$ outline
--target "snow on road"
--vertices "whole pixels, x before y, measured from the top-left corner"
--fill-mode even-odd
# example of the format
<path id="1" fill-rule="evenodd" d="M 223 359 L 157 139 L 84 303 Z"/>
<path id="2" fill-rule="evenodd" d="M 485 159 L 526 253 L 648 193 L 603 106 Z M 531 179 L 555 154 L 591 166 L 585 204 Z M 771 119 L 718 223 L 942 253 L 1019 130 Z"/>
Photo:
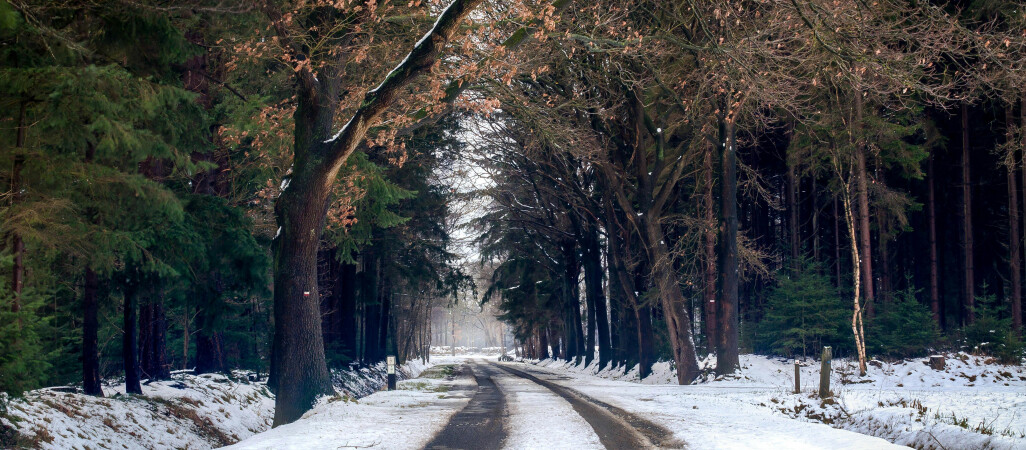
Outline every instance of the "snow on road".
<path id="1" fill-rule="evenodd" d="M 570 403 L 548 389 L 532 381 L 504 372 L 493 379 L 506 396 L 508 412 L 508 433 L 505 449 L 547 449 L 556 448 L 599 449 L 603 448 L 597 435 L 588 423 L 574 411 Z"/>

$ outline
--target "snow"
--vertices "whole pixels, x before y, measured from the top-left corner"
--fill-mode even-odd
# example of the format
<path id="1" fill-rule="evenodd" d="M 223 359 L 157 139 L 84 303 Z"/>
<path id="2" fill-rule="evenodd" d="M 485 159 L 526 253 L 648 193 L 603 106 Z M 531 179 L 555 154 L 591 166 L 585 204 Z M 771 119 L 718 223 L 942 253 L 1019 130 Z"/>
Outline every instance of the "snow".
<path id="1" fill-rule="evenodd" d="M 331 143 L 338 139 L 349 127 L 352 123 L 356 116 L 354 115 L 337 133 L 330 138 L 324 141 L 325 144 Z"/>
<path id="2" fill-rule="evenodd" d="M 508 375 L 492 378 L 501 390 L 507 394 L 508 424 L 508 435 L 504 446 L 510 449 L 551 448 L 600 449 L 604 448 L 590 425 L 574 411 L 570 403 L 550 390 L 529 380 Z"/>
<path id="3" fill-rule="evenodd" d="M 466 377 L 459 378 L 443 377 L 444 371 L 433 370 L 421 378 L 399 381 L 396 391 L 380 391 L 357 400 L 347 396 L 324 398 L 298 421 L 272 429 L 226 448 L 234 450 L 332 449 L 369 447 L 395 449 L 420 449 L 448 422 L 451 416 L 468 402 L 476 386 L 472 378 Z M 459 364 L 464 358 L 432 357 L 432 364 Z"/>
<path id="4" fill-rule="evenodd" d="M 426 41 L 436 30 L 441 20 L 449 10 L 456 2 L 452 1 L 439 15 L 430 30 L 422 36 L 414 46 L 414 50 L 422 46 Z M 412 55 L 413 51 L 412 51 L 392 70 L 388 74 L 380 84 L 368 93 L 375 93 L 383 86 L 385 82 L 407 62 Z"/>
<path id="5" fill-rule="evenodd" d="M 220 374 L 193 375 L 178 372 L 171 380 L 142 384 L 143 396 L 125 395 L 124 384 L 104 387 L 105 399 L 72 392 L 64 392 L 66 388 L 46 388 L 28 392 L 23 398 L 13 399 L 8 405 L 8 413 L 17 421 L 15 426 L 27 439 L 39 442 L 41 449 L 129 448 L 209 448 L 221 446 L 253 435 L 268 428 L 273 414 L 274 399 L 263 382 L 249 382 L 242 372 L 232 379 Z M 0 420 L 11 426 L 6 418 Z"/>
<path id="6" fill-rule="evenodd" d="M 834 359 L 831 385 L 836 397 L 825 403 L 814 394 L 818 390 L 819 364 L 811 360 L 802 367 L 802 393 L 793 394 L 793 361 L 756 355 L 741 355 L 742 370 L 734 377 L 716 377 L 708 373 L 694 385 L 677 387 L 675 374 L 669 362 L 656 363 L 651 375 L 639 381 L 636 366 L 630 370 L 573 365 L 564 361 L 546 360 L 535 363 L 548 373 L 576 380 L 563 383 L 601 400 L 644 414 L 678 433 L 677 437 L 697 448 L 774 447 L 786 443 L 788 448 L 815 447 L 882 447 L 884 441 L 864 441 L 865 435 L 853 437 L 841 429 L 882 438 L 895 444 L 927 449 L 958 448 L 1026 449 L 1026 367 L 1004 366 L 986 358 L 959 353 L 947 355 L 947 368 L 937 372 L 926 365 L 927 357 L 891 363 L 873 361 L 865 378 L 859 378 L 853 361 Z M 715 358 L 710 357 L 700 363 L 703 368 L 715 367 Z"/>
<path id="7" fill-rule="evenodd" d="M 87 396 L 74 387 L 54 387 L 27 392 L 23 398 L 10 399 L 7 403 L 7 417 L 0 413 L 0 425 L 17 429 L 24 439 L 38 444 L 42 449 L 75 449 L 120 448 L 141 449 L 174 448 L 206 449 L 219 447 L 243 440 L 269 429 L 273 419 L 274 397 L 266 386 L 266 380 L 250 381 L 248 373 L 237 371 L 230 377 L 220 374 L 193 375 L 190 370 L 174 372 L 171 380 L 142 383 L 143 396 L 126 395 L 124 384 L 103 386 L 105 398 Z M 359 398 L 374 393 L 384 385 L 386 368 L 383 362 L 373 366 L 349 371 L 333 371 L 333 381 L 342 398 Z M 398 369 L 400 378 L 414 377 L 430 366 L 416 360 L 409 361 Z"/>

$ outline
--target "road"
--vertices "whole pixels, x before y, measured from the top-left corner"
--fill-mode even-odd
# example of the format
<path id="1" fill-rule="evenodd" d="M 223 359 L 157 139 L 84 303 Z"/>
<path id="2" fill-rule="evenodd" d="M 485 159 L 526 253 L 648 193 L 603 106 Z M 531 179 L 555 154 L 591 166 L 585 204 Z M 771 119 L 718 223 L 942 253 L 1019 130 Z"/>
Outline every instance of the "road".
<path id="1" fill-rule="evenodd" d="M 557 396 L 569 404 L 573 412 L 589 426 L 601 447 L 610 449 L 682 448 L 684 444 L 671 440 L 672 433 L 660 426 L 616 407 L 591 398 L 556 381 L 551 374 L 534 371 L 522 364 L 510 364 L 491 361 L 473 360 L 461 366 L 460 371 L 473 377 L 477 383 L 476 391 L 467 406 L 453 416 L 445 427 L 426 445 L 426 449 L 497 449 L 509 444 L 511 429 L 511 414 L 507 399 L 512 396 L 525 395 L 536 395 L 541 391 Z M 573 420 L 551 417 L 534 417 L 526 419 L 539 423 L 558 421 L 571 428 Z M 548 415 L 552 408 L 525 409 L 518 414 Z M 549 441 L 546 445 L 559 445 Z"/>

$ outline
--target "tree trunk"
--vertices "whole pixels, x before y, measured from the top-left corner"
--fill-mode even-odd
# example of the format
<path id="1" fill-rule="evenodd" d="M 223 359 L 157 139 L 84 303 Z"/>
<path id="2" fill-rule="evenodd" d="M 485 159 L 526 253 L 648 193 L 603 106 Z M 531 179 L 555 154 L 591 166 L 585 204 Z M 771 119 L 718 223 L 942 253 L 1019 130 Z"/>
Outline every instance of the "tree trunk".
<path id="1" fill-rule="evenodd" d="M 718 311 L 721 339 L 717 346 L 717 374 L 732 374 L 739 368 L 738 329 L 738 301 L 739 263 L 737 249 L 738 220 L 737 211 L 736 143 L 735 124 L 732 118 L 727 117 L 720 121 L 720 131 L 722 151 L 721 162 L 721 197 L 719 249 L 718 259 L 719 265 L 719 287 L 721 298 Z M 697 362 L 694 369 L 697 376 Z"/>
<path id="2" fill-rule="evenodd" d="M 587 260 L 589 256 L 586 249 L 582 263 L 584 269 L 585 281 L 585 291 L 586 327 L 585 346 L 584 361 L 586 366 L 591 364 L 594 359 L 596 343 L 595 339 L 597 316 L 595 299 L 592 294 L 592 286 L 593 282 L 589 280 L 589 264 Z M 599 288 L 601 289 L 601 282 L 599 282 Z"/>
<path id="3" fill-rule="evenodd" d="M 358 359 L 357 349 L 356 292 L 357 265 L 343 263 L 341 267 L 340 292 L 340 300 L 339 304 L 341 320 L 340 328 L 340 351 L 344 354 L 343 361 L 349 362 Z M 428 317 L 428 323 L 430 323 L 430 317 Z"/>
<path id="4" fill-rule="evenodd" d="M 124 287 L 123 296 L 124 296 L 123 319 L 123 339 L 122 356 L 125 375 L 126 393 L 133 394 L 142 394 L 140 382 L 139 369 L 139 365 L 137 355 L 138 351 L 137 342 L 137 309 L 136 287 L 132 285 Z"/>
<path id="5" fill-rule="evenodd" d="M 208 373 L 228 373 L 229 371 L 224 350 L 222 333 L 216 332 L 211 332 L 205 327 L 198 332 L 195 342 L 196 348 L 195 371 L 197 374 Z"/>
<path id="6" fill-rule="evenodd" d="M 540 360 L 542 359 L 546 359 L 550 357 L 549 351 L 548 334 L 547 328 L 540 328 L 535 332 L 538 337 L 539 347 L 539 354 L 537 358 Z"/>
<path id="7" fill-rule="evenodd" d="M 863 135 L 863 102 L 861 88 L 856 92 L 855 99 L 856 115 L 855 119 L 856 141 L 856 177 L 857 187 L 859 246 L 862 285 L 862 289 L 865 302 L 866 315 L 872 317 L 874 309 L 875 294 L 872 264 L 870 218 L 868 192 L 867 158 L 865 144 L 865 139 Z"/>
<path id="8" fill-rule="evenodd" d="M 368 250 L 364 252 L 364 261 L 363 282 L 360 287 L 363 300 L 364 316 L 364 347 L 362 363 L 368 365 L 373 364 L 381 360 L 378 344 L 378 337 L 381 331 L 381 322 L 380 291 L 379 280 L 380 260 L 375 251 Z"/>
<path id="9" fill-rule="evenodd" d="M 817 183 L 816 177 L 812 176 L 810 179 L 810 196 L 812 201 L 811 220 L 811 228 L 813 255 L 813 261 L 818 263 L 820 260 L 820 237 L 819 222 L 820 208 Z"/>
<path id="10" fill-rule="evenodd" d="M 703 308 L 707 349 L 707 353 L 711 354 L 716 352 L 718 342 L 721 340 L 718 324 L 716 296 L 717 269 L 716 244 L 717 226 L 715 216 L 715 208 L 713 178 L 713 163 L 715 149 L 711 146 L 706 146 L 703 161 L 703 194 L 705 223 L 704 228 L 704 289 Z"/>
<path id="11" fill-rule="evenodd" d="M 1022 196 L 1024 204 L 1023 213 L 1022 233 L 1026 233 L 1026 94 L 1020 98 L 1020 125 L 1019 130 L 1022 140 L 1022 190 L 1023 188 Z M 1017 320 L 1019 324 L 1019 332 L 1021 335 L 1023 316 L 1021 309 L 1021 301 L 1020 304 L 1020 313 L 1012 320 Z"/>
<path id="12" fill-rule="evenodd" d="M 1006 161 L 1007 165 L 1009 216 L 1009 249 L 1011 292 L 1011 310 L 1013 321 L 1013 329 L 1017 334 L 1022 326 L 1021 295 L 1021 261 L 1020 250 L 1021 238 L 1018 227 L 1019 223 L 1018 210 L 1018 192 L 1016 168 L 1018 164 L 1017 152 L 1015 151 L 1013 126 L 1014 118 L 1011 104 L 1006 107 L 1006 138 L 1009 154 Z"/>
<path id="13" fill-rule="evenodd" d="M 928 230 L 930 246 L 930 304 L 934 319 L 938 326 L 943 328 L 944 323 L 940 311 L 939 278 L 939 266 L 936 223 L 936 207 L 935 184 L 936 173 L 934 167 L 934 156 L 931 152 L 927 162 L 927 210 Z"/>
<path id="14" fill-rule="evenodd" d="M 849 183 L 845 183 L 843 198 L 846 218 L 851 245 L 853 268 L 853 312 L 851 324 L 858 359 L 860 376 L 865 376 L 867 368 L 863 315 L 863 311 L 860 302 L 860 287 L 863 283 L 860 279 L 860 272 L 863 276 L 865 272 L 860 270 L 862 263 L 855 228 L 855 221 L 852 212 Z"/>
<path id="15" fill-rule="evenodd" d="M 388 279 L 383 279 L 383 284 L 379 287 L 380 293 L 380 325 L 377 346 L 379 350 L 379 361 L 385 359 L 389 352 L 388 342 L 391 319 L 391 304 L 392 298 L 390 286 Z"/>
<path id="16" fill-rule="evenodd" d="M 963 203 L 962 207 L 963 225 L 962 242 L 964 251 L 963 256 L 964 269 L 963 276 L 964 291 L 962 312 L 965 324 L 971 324 L 975 318 L 975 280 L 973 228 L 972 223 L 972 210 L 969 143 L 968 130 L 968 105 L 963 103 L 961 109 L 962 153 L 961 167 L 962 171 L 962 197 Z"/>
<path id="17" fill-rule="evenodd" d="M 835 273 L 835 280 L 838 291 L 840 291 L 842 284 L 841 261 L 841 256 L 839 218 L 839 209 L 836 195 L 833 200 L 834 244 L 835 255 L 834 259 Z"/>
<path id="18" fill-rule="evenodd" d="M 341 86 L 341 75 L 326 73 L 322 81 L 307 66 L 296 70 L 296 82 L 299 88 L 295 118 L 293 171 L 288 186 L 276 200 L 275 211 L 280 234 L 274 241 L 274 309 L 275 331 L 273 346 L 271 387 L 276 390 L 274 426 L 295 421 L 313 406 L 318 396 L 333 393 L 326 362 L 320 323 L 316 255 L 329 203 L 329 195 L 338 172 L 372 127 L 398 98 L 413 79 L 431 70 L 443 49 L 459 28 L 459 24 L 482 0 L 454 0 L 438 18 L 429 32 L 419 40 L 407 57 L 375 88 L 365 93 L 364 100 L 343 128 L 332 136 Z M 280 10 L 272 3 L 267 3 L 264 9 L 280 38 L 288 41 L 290 33 Z"/>
<path id="19" fill-rule="evenodd" d="M 27 102 L 21 101 L 20 105 L 15 147 L 19 150 L 15 150 L 11 180 L 11 204 L 17 203 L 21 196 L 21 192 L 24 188 L 21 184 L 21 170 L 24 164 L 25 156 L 21 151 L 24 147 L 26 134 L 25 117 Z M 24 263 L 23 258 L 25 250 L 23 241 L 20 235 L 13 233 L 12 238 L 12 246 L 13 262 L 11 287 L 13 294 L 12 311 L 19 312 L 21 305 L 21 295 L 24 285 Z"/>
<path id="20" fill-rule="evenodd" d="M 634 308 L 635 320 L 638 324 L 638 340 L 639 378 L 643 379 L 651 374 L 651 370 L 655 361 L 654 334 L 651 307 L 643 302 L 638 296 L 634 296 L 635 301 Z M 634 287 L 637 292 L 647 294 L 649 290 L 649 285 L 646 280 L 649 275 L 650 271 L 645 264 L 639 263 L 635 269 L 634 282 Z"/>
<path id="21" fill-rule="evenodd" d="M 799 208 L 797 194 L 798 181 L 794 164 L 789 163 L 787 170 L 787 191 L 786 195 L 789 215 L 788 226 L 791 262 L 793 270 L 797 271 L 800 268 L 797 266 L 800 251 L 799 232 Z"/>
<path id="22" fill-rule="evenodd" d="M 587 300 L 592 311 L 591 315 L 594 319 L 598 341 L 599 367 L 604 368 L 612 359 L 609 321 L 607 313 L 607 305 L 602 283 L 603 273 L 601 259 L 601 251 L 598 233 L 595 224 L 587 227 L 585 238 L 582 244 L 584 252 L 584 269 Z M 594 345 L 589 349 L 594 353 Z M 592 321 L 589 317 L 589 326 Z"/>
<path id="23" fill-rule="evenodd" d="M 142 373 L 151 380 L 162 380 L 170 378 L 170 369 L 167 362 L 166 349 L 166 336 L 167 324 L 163 301 L 159 299 L 148 303 L 141 308 L 140 331 L 140 342 L 142 343 L 141 362 Z"/>
<path id="24" fill-rule="evenodd" d="M 672 266 L 670 252 L 665 243 L 665 237 L 659 224 L 652 220 L 643 220 L 649 243 L 648 248 L 650 256 L 652 280 L 658 290 L 669 339 L 677 371 L 678 383 L 682 385 L 689 384 L 697 377 L 699 372 L 693 338 L 690 329 L 690 317 L 685 307 L 686 303 L 678 285 L 678 278 Z"/>
<path id="25" fill-rule="evenodd" d="M 582 320 L 580 312 L 579 277 L 581 267 L 576 254 L 576 244 L 572 241 L 564 241 L 561 245 L 564 266 L 563 287 L 564 301 L 566 306 L 567 316 L 565 324 L 568 330 L 567 336 L 568 340 L 567 358 L 579 363 L 586 354 L 586 345 L 582 330 Z"/>
<path id="26" fill-rule="evenodd" d="M 97 274 L 88 267 L 85 271 L 85 279 L 82 304 L 83 310 L 83 336 L 82 340 L 83 388 L 85 394 L 103 397 L 99 364 L 98 337 L 98 296 L 99 284 Z"/>

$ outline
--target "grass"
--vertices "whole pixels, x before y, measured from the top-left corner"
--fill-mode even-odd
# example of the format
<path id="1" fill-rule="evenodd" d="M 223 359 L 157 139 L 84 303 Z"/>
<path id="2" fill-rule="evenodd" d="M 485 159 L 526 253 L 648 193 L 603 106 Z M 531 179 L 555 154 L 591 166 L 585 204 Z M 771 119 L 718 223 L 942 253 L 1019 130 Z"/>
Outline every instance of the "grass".
<path id="1" fill-rule="evenodd" d="M 438 365 L 426 370 L 421 374 L 420 378 L 426 378 L 439 379 L 450 378 L 454 376 L 456 372 L 456 365 L 448 364 L 446 365 Z"/>

